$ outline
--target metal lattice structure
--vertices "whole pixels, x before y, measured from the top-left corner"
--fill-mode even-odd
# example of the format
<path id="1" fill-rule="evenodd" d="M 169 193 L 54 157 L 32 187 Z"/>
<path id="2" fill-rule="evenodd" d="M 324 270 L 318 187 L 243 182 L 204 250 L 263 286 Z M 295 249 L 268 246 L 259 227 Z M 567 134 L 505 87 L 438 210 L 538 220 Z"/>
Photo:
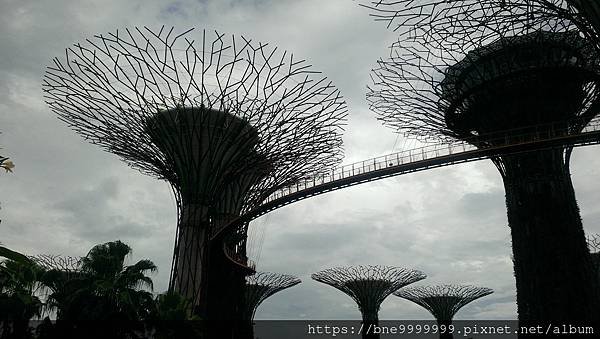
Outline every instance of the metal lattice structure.
<path id="1" fill-rule="evenodd" d="M 599 280 L 600 280 L 600 234 L 593 234 L 595 235 L 588 236 L 587 241 L 588 247 L 590 251 L 590 254 L 592 258 L 592 262 L 594 266 L 597 271 Z"/>
<path id="2" fill-rule="evenodd" d="M 260 304 L 265 300 L 274 294 L 301 283 L 300 279 L 294 276 L 267 272 L 257 272 L 256 274 L 246 277 L 245 296 L 245 319 L 252 320 Z"/>
<path id="3" fill-rule="evenodd" d="M 600 252 L 600 234 L 594 234 L 587 237 L 587 243 L 591 253 L 593 253 Z"/>
<path id="4" fill-rule="evenodd" d="M 522 134 L 532 133 L 541 141 L 578 135 L 588 124 L 597 122 L 600 109 L 600 55 L 590 22 L 563 1 L 507 0 L 487 1 L 462 0 L 454 1 L 426 0 L 422 1 L 374 1 L 370 7 L 377 18 L 388 22 L 398 34 L 398 40 L 390 47 L 390 57 L 379 61 L 372 74 L 373 82 L 367 95 L 371 108 L 385 125 L 406 136 L 426 141 L 435 140 L 451 144 L 456 140 L 464 140 L 481 149 L 503 145 L 518 145 Z M 500 153 L 491 158 L 504 179 L 509 224 L 511 228 L 518 302 L 519 321 L 528 322 L 574 319 L 591 319 L 600 302 L 599 290 L 585 243 L 585 238 L 569 170 L 569 162 L 573 144 L 566 140 L 558 148 L 535 150 L 519 154 Z M 567 291 L 557 296 L 556 290 Z"/>
<path id="5" fill-rule="evenodd" d="M 223 261 L 225 240 L 241 265 L 245 265 L 246 223 L 234 229 L 227 227 L 230 220 L 259 203 L 274 190 L 292 183 L 309 173 L 327 170 L 342 159 L 341 133 L 347 114 L 346 105 L 338 90 L 325 78 L 318 76 L 305 61 L 296 59 L 292 54 L 242 36 L 228 36 L 204 31 L 196 36 L 189 30 L 177 33 L 174 28 L 153 30 L 144 27 L 96 36 L 67 49 L 65 58 L 56 58 L 44 77 L 43 88 L 48 106 L 64 121 L 87 140 L 118 156 L 134 169 L 171 183 L 178 207 L 178 224 L 170 286 L 193 301 L 201 314 L 205 313 L 209 270 L 220 270 Z M 243 286 L 243 274 L 236 277 Z"/>
<path id="6" fill-rule="evenodd" d="M 435 318 L 440 324 L 450 324 L 455 314 L 464 306 L 478 299 L 493 293 L 492 289 L 467 285 L 435 285 L 433 286 L 420 286 L 403 288 L 395 292 L 394 295 L 411 301 L 427 309 Z"/>
<path id="7" fill-rule="evenodd" d="M 494 27 L 504 27 L 508 22 L 509 28 L 514 27 L 516 21 L 520 21 L 524 25 L 531 25 L 544 21 L 549 22 L 566 19 L 575 25 L 587 36 L 600 42 L 600 4 L 594 1 L 582 0 L 488 0 L 484 1 L 470 0 L 460 0 L 449 6 L 448 1 L 438 0 L 415 1 L 411 0 L 373 0 L 371 1 L 361 1 L 360 5 L 371 10 L 371 15 L 378 21 L 386 23 L 388 28 L 405 35 L 424 35 L 434 38 L 438 36 L 439 31 L 436 25 L 447 27 L 451 24 L 455 25 L 455 29 L 450 32 L 455 38 L 478 31 L 482 32 Z M 476 12 L 476 16 L 467 15 Z M 477 28 L 477 21 L 482 24 Z"/>
<path id="8" fill-rule="evenodd" d="M 312 279 L 331 286 L 343 292 L 352 298 L 357 304 L 362 316 L 363 322 L 366 327 L 378 324 L 378 313 L 382 302 L 391 294 L 400 288 L 425 278 L 427 277 L 422 271 L 390 266 L 370 266 L 355 266 L 331 268 L 312 274 Z M 362 337 L 369 337 L 365 330 Z"/>
<path id="9" fill-rule="evenodd" d="M 64 272 L 80 272 L 81 259 L 80 257 L 64 256 L 54 255 L 42 254 L 40 255 L 32 256 L 28 257 L 38 266 L 46 270 L 56 270 Z"/>
<path id="10" fill-rule="evenodd" d="M 44 307 L 47 312 L 55 312 L 56 319 L 61 319 L 65 316 L 63 307 L 73 295 L 79 285 L 76 281 L 79 279 L 84 278 L 86 274 L 82 270 L 81 266 L 82 262 L 81 257 L 63 256 L 56 255 L 40 254 L 42 255 L 29 256 L 29 259 L 42 270 L 37 278 L 41 285 L 41 293 L 45 296 Z M 73 311 L 77 312 L 79 310 L 75 309 Z"/>
<path id="11" fill-rule="evenodd" d="M 368 100 L 381 121 L 401 133 L 424 140 L 447 140 L 471 138 L 504 130 L 522 130 L 530 125 L 550 124 L 559 121 L 570 121 L 574 132 L 596 117 L 596 112 L 589 107 L 597 104 L 598 92 L 594 82 L 598 74 L 598 55 L 593 49 L 593 44 L 581 37 L 577 25 L 571 20 L 559 17 L 552 11 L 539 7 L 531 8 L 536 1 L 478 1 L 464 0 L 451 2 L 430 0 L 403 6 L 407 1 L 382 2 L 379 6 L 387 5 L 396 8 L 381 18 L 397 24 L 398 40 L 391 46 L 389 59 L 381 59 L 373 73 L 374 83 L 368 94 Z M 467 114 L 478 103 L 470 101 L 476 88 L 532 67 L 551 67 L 578 72 L 577 86 L 585 87 L 577 98 L 568 101 L 575 101 L 563 117 L 546 117 L 547 121 L 539 120 L 521 126 L 522 121 L 516 121 L 513 125 L 505 123 L 495 127 L 495 131 L 470 129 L 456 121 L 461 114 Z M 540 50 L 527 61 L 523 57 L 517 63 L 509 64 L 520 53 L 533 53 L 536 47 L 541 45 L 553 46 Z M 559 57 L 551 53 L 566 53 Z M 566 93 L 555 100 L 565 98 Z M 470 116 L 461 119 L 469 120 Z"/>

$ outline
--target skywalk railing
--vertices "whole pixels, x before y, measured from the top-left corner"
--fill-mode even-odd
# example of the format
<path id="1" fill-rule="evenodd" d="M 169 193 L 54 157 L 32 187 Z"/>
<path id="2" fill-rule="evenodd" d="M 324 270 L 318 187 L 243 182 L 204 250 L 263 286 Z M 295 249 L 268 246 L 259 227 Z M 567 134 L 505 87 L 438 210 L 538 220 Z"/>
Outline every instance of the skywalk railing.
<path id="1" fill-rule="evenodd" d="M 535 142 L 542 140 L 551 140 L 555 138 L 563 138 L 568 135 L 571 130 L 579 121 L 564 122 L 537 126 L 533 132 L 529 127 L 526 133 L 519 134 L 519 130 L 511 130 L 510 139 L 504 137 L 491 139 L 482 135 L 465 141 L 457 140 L 451 143 L 447 142 L 432 144 L 417 148 L 398 152 L 350 164 L 339 166 L 329 172 L 316 174 L 310 177 L 299 180 L 296 184 L 282 188 L 269 196 L 263 201 L 263 205 L 294 193 L 338 180 L 346 179 L 358 175 L 376 171 L 389 167 L 453 155 L 470 151 L 477 151 L 498 149 L 508 146 Z M 600 120 L 595 120 L 588 124 L 579 134 L 600 131 Z M 486 140 L 487 147 L 477 147 L 473 145 L 478 140 Z"/>
<path id="2" fill-rule="evenodd" d="M 333 190 L 369 181 L 424 169 L 451 165 L 456 163 L 486 158 L 508 152 L 529 151 L 538 147 L 556 147 L 556 145 L 579 145 L 600 143 L 600 120 L 596 120 L 589 123 L 582 129 L 574 126 L 582 121 L 572 121 L 559 124 L 546 125 L 528 129 L 526 133 L 520 134 L 518 130 L 511 131 L 510 138 L 491 138 L 487 136 L 477 136 L 471 140 L 439 143 L 386 155 L 338 167 L 330 172 L 322 173 L 300 180 L 297 184 L 286 187 L 270 195 L 261 205 L 239 217 L 223 228 L 228 228 L 241 222 L 248 222 L 257 217 L 296 201 Z M 244 256 L 238 255 L 231 245 L 224 244 L 224 249 L 228 258 L 239 265 L 255 272 L 255 264 Z M 582 130 L 577 133 L 572 133 L 573 130 Z M 588 138 L 577 138 L 584 135 Z"/>

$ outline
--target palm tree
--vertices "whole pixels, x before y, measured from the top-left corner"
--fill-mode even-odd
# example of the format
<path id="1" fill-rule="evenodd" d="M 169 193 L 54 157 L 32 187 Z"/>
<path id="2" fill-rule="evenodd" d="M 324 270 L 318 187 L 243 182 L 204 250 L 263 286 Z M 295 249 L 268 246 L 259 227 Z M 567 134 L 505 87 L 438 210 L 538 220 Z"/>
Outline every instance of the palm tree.
<path id="1" fill-rule="evenodd" d="M 180 294 L 174 291 L 170 291 L 159 295 L 155 298 L 155 307 L 150 317 L 150 325 L 153 337 L 158 339 L 167 338 L 192 338 L 197 337 L 203 328 L 197 326 L 202 325 L 198 316 L 189 313 L 192 302 Z"/>
<path id="2" fill-rule="evenodd" d="M 153 285 L 151 278 L 145 274 L 157 271 L 156 265 L 151 260 L 141 260 L 132 265 L 125 265 L 125 260 L 132 251 L 129 246 L 120 241 L 115 241 L 94 246 L 85 257 L 75 260 L 71 259 L 64 261 L 62 265 L 51 265 L 55 257 L 51 257 L 51 264 L 40 279 L 49 292 L 47 296 L 47 308 L 56 311 L 57 321 L 55 325 L 49 325 L 44 330 L 55 336 L 113 338 L 132 338 L 138 332 L 143 331 L 143 320 L 147 320 L 154 307 L 154 300 L 151 292 Z"/>
<path id="3" fill-rule="evenodd" d="M 158 295 L 155 300 L 155 308 L 152 315 L 153 320 L 166 321 L 195 320 L 199 319 L 193 315 L 190 316 L 188 311 L 191 305 L 191 301 L 174 291 L 167 291 L 166 293 Z"/>
<path id="4" fill-rule="evenodd" d="M 69 298 L 71 311 L 68 316 L 80 320 L 127 320 L 138 321 L 146 318 L 153 306 L 153 300 L 152 293 L 144 289 L 152 290 L 153 286 L 152 279 L 145 274 L 158 271 L 156 266 L 151 260 L 141 260 L 129 267 L 124 264 L 126 258 L 132 251 L 129 246 L 120 241 L 115 241 L 97 245 L 90 250 L 86 257 L 81 259 L 81 277 L 77 279 L 73 287 L 75 291 Z"/>
<path id="5" fill-rule="evenodd" d="M 6 258 L 0 264 L 0 337 L 7 337 L 26 338 L 30 333 L 29 320 L 35 316 L 41 316 L 42 307 L 42 303 L 39 298 L 35 295 L 40 286 L 37 279 L 41 272 L 40 268 L 25 256 L 19 253 L 2 246 L 0 246 L 0 257 Z"/>

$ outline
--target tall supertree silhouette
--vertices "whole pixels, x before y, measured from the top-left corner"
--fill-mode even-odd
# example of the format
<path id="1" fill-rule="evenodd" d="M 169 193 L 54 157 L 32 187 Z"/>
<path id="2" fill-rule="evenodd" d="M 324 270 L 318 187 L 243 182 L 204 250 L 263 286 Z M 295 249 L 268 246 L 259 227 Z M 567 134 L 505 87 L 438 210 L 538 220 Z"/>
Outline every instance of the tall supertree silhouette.
<path id="1" fill-rule="evenodd" d="M 118 156 L 134 169 L 170 183 L 177 201 L 178 218 L 170 287 L 193 301 L 195 312 L 205 319 L 231 319 L 240 307 L 220 301 L 224 295 L 237 295 L 232 300 L 241 300 L 245 276 L 250 272 L 245 251 L 247 224 L 234 228 L 228 226 L 235 217 L 258 204 L 273 191 L 295 182 L 309 173 L 324 171 L 339 162 L 342 156 L 341 131 L 347 115 L 346 105 L 338 91 L 326 78 L 319 77 L 303 60 L 297 60 L 292 54 L 242 36 L 232 36 L 204 31 L 195 37 L 191 30 L 176 32 L 174 28 L 153 30 L 143 27 L 96 36 L 67 49 L 65 58 L 56 58 L 46 72 L 43 83 L 46 101 L 59 118 L 90 142 Z"/>
<path id="2" fill-rule="evenodd" d="M 373 73 L 374 82 L 367 96 L 371 106 L 383 123 L 410 137 L 447 143 L 462 140 L 481 148 L 500 149 L 492 159 L 504 181 L 508 219 L 511 228 L 519 320 L 532 322 L 560 320 L 592 320 L 600 298 L 586 244 L 569 168 L 572 145 L 566 142 L 547 142 L 580 133 L 597 115 L 600 108 L 600 79 L 599 58 L 595 43 L 586 37 L 573 21 L 543 6 L 531 7 L 537 1 L 484 1 L 462 0 L 455 1 L 428 0 L 419 2 L 407 1 L 378 1 L 372 8 L 376 10 L 375 15 L 394 24 L 399 40 L 392 45 L 390 58 L 380 61 Z M 530 140 L 534 138 L 551 147 L 537 150 L 520 145 L 524 139 Z"/>
<path id="3" fill-rule="evenodd" d="M 466 285 L 437 285 L 435 286 L 423 286 L 403 288 L 395 292 L 394 295 L 411 301 L 425 308 L 433 315 L 437 322 L 440 335 L 440 338 L 453 338 L 453 334 L 449 329 L 449 325 L 451 325 L 454 315 L 464 306 L 475 300 L 493 293 L 492 289 Z"/>
<path id="4" fill-rule="evenodd" d="M 257 309 L 262 302 L 274 294 L 301 283 L 301 280 L 294 276 L 267 272 L 257 272 L 256 274 L 246 277 L 246 281 L 244 297 L 244 309 L 243 316 L 245 323 L 246 331 L 246 336 L 249 338 L 254 338 L 253 334 L 252 323 Z"/>
<path id="5" fill-rule="evenodd" d="M 382 302 L 391 294 L 400 288 L 425 278 L 426 276 L 423 272 L 415 270 L 389 266 L 353 266 L 348 267 L 338 267 L 328 269 L 312 274 L 312 279 L 329 285 L 345 293 L 353 299 L 357 304 L 362 316 L 363 324 L 362 338 L 379 338 L 379 334 L 374 334 L 372 328 L 378 324 L 378 313 Z"/>

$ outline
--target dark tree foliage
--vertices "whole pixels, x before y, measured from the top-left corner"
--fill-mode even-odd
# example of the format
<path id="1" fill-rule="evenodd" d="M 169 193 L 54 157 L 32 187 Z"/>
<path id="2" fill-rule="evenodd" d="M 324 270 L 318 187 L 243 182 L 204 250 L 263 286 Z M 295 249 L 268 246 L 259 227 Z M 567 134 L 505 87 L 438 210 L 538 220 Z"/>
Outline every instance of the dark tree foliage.
<path id="1" fill-rule="evenodd" d="M 126 258 L 133 252 L 129 246 L 120 241 L 115 241 L 94 246 L 85 257 L 79 258 L 44 255 L 32 257 L 32 261 L 43 270 L 38 279 L 46 292 L 46 306 L 48 310 L 56 312 L 56 321 L 54 325 L 45 322 L 41 328 L 41 338 L 77 337 L 104 338 L 134 338 L 145 330 L 144 321 L 152 320 L 152 316 L 155 312 L 156 304 L 151 292 L 153 285 L 148 273 L 156 272 L 157 268 L 150 260 L 145 259 L 126 266 Z"/>
<path id="2" fill-rule="evenodd" d="M 450 324 L 455 314 L 464 306 L 475 300 L 493 293 L 492 289 L 467 285 L 437 285 L 435 286 L 423 286 L 402 288 L 394 293 L 394 295 L 411 301 L 427 309 L 435 318 L 440 326 L 445 325 L 446 330 Z M 440 338 L 451 338 L 454 336 L 449 332 L 443 333 L 440 330 Z"/>
<path id="3" fill-rule="evenodd" d="M 427 276 L 420 271 L 390 266 L 351 266 L 349 267 L 338 267 L 324 270 L 313 274 L 312 278 L 317 281 L 327 284 L 343 292 L 352 298 L 357 304 L 362 316 L 364 328 L 378 324 L 378 313 L 382 302 L 391 294 L 400 288 L 423 279 Z M 379 335 L 363 331 L 363 338 L 379 338 Z"/>
<path id="4" fill-rule="evenodd" d="M 48 105 L 64 121 L 87 140 L 120 157 L 132 167 L 170 183 L 178 203 L 178 228 L 171 275 L 170 287 L 192 300 L 199 314 L 206 319 L 209 307 L 212 318 L 229 318 L 235 306 L 218 302 L 225 295 L 236 294 L 235 300 L 241 300 L 245 275 L 249 272 L 246 253 L 247 224 L 230 226 L 231 221 L 244 212 L 256 206 L 273 191 L 293 183 L 310 173 L 325 171 L 340 161 L 342 156 L 341 132 L 347 115 L 345 102 L 330 81 L 317 75 L 306 62 L 289 53 L 245 37 L 206 32 L 195 36 L 190 30 L 179 33 L 163 27 L 157 30 L 142 28 L 100 35 L 67 49 L 65 59 L 57 58 L 47 70 L 43 86 Z"/>
<path id="5" fill-rule="evenodd" d="M 525 136 L 539 140 L 557 139 L 578 134 L 591 122 L 597 123 L 600 106 L 600 60 L 591 7 L 579 1 L 491 0 L 482 1 L 468 0 L 446 1 L 438 0 L 402 1 L 373 1 L 369 6 L 377 19 L 386 21 L 398 34 L 398 41 L 391 46 L 390 58 L 379 60 L 367 97 L 373 110 L 381 121 L 398 132 L 417 139 L 451 143 L 455 140 L 465 140 L 480 148 L 496 148 L 508 145 L 519 146 Z M 599 289 L 585 243 L 585 238 L 569 170 L 569 162 L 572 146 L 567 143 L 559 147 L 492 157 L 504 180 L 509 224 L 511 228 L 519 320 L 525 323 L 552 321 L 593 321 L 600 301 Z"/>
<path id="6" fill-rule="evenodd" d="M 150 260 L 141 260 L 131 265 L 125 265 L 126 258 L 131 254 L 131 248 L 118 240 L 94 246 L 85 257 L 75 257 L 52 255 L 27 256 L 0 246 L 0 256 L 8 259 L 0 263 L 0 338 L 24 338 L 34 336 L 41 339 L 60 338 L 142 338 L 150 336 L 155 338 L 196 337 L 202 334 L 202 324 L 197 317 L 188 315 L 190 301 L 172 290 L 154 297 L 151 292 L 153 283 L 148 274 L 156 271 L 156 267 Z M 48 314 L 34 332 L 29 321 L 33 317 L 40 317 Z"/>
<path id="7" fill-rule="evenodd" d="M 32 337 L 33 333 L 29 326 L 29 322 L 32 318 L 41 316 L 43 309 L 42 301 L 36 295 L 40 286 L 37 279 L 41 273 L 39 268 L 31 260 L 21 253 L 14 251 L 2 246 L 0 246 L 0 294 L 0 338 L 12 338 L 19 339 Z"/>

